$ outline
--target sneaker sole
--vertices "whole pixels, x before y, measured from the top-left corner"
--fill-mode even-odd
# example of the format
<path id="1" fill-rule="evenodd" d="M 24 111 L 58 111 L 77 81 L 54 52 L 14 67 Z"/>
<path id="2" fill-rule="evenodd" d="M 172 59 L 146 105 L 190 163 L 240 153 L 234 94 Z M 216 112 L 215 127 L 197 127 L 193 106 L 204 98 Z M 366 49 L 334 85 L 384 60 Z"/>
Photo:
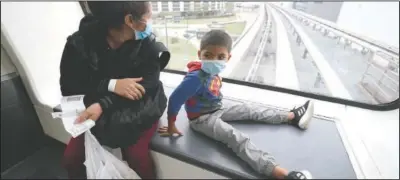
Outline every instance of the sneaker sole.
<path id="1" fill-rule="evenodd" d="M 309 105 L 307 109 L 307 110 L 303 116 L 300 120 L 299 123 L 299 127 L 303 129 L 307 129 L 310 121 L 311 121 L 312 118 L 314 113 L 314 101 L 310 100 Z"/>
<path id="2" fill-rule="evenodd" d="M 304 171 L 301 171 L 304 175 L 306 178 L 307 179 L 312 179 L 312 176 L 310 172 L 306 170 L 302 170 Z"/>

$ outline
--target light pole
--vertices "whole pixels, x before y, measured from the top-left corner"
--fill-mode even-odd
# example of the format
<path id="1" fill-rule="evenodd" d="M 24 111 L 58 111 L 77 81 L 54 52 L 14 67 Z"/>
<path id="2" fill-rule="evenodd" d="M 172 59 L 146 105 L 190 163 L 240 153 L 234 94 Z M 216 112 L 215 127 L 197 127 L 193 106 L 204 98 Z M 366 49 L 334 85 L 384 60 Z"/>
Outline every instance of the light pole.
<path id="1" fill-rule="evenodd" d="M 184 32 L 185 35 L 188 30 L 188 14 L 184 14 L 186 15 L 185 19 L 186 17 L 186 32 Z M 189 49 L 188 46 L 189 40 L 190 40 L 188 36 L 186 43 L 186 56 L 187 54 Z"/>
<path id="2" fill-rule="evenodd" d="M 168 36 L 167 23 L 167 19 L 168 18 L 164 17 L 165 25 L 165 29 L 166 39 L 166 43 L 167 49 L 169 45 L 168 44 Z"/>

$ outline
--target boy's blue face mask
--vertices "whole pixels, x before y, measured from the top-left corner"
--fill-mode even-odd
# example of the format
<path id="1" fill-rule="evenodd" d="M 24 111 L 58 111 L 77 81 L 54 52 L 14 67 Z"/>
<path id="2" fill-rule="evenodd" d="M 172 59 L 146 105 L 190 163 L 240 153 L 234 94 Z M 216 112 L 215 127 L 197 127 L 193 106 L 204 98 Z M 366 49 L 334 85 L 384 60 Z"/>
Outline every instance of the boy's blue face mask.
<path id="1" fill-rule="evenodd" d="M 152 26 L 151 22 L 147 22 L 146 25 L 146 27 L 144 31 L 139 31 L 135 30 L 136 41 L 137 40 L 139 40 L 144 39 L 149 36 L 151 35 L 152 31 Z"/>
<path id="2" fill-rule="evenodd" d="M 223 71 L 225 69 L 226 65 L 226 61 L 224 60 L 202 60 L 201 63 L 201 69 L 205 72 L 211 75 L 216 75 Z"/>

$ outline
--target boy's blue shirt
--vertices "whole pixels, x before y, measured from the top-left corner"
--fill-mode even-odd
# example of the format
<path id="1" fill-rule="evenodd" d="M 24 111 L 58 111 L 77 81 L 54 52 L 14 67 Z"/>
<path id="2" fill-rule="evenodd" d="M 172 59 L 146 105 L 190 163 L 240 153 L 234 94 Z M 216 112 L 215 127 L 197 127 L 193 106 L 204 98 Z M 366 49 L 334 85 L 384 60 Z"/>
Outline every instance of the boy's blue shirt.
<path id="1" fill-rule="evenodd" d="M 167 112 L 169 121 L 175 121 L 178 113 L 182 105 L 185 104 L 185 109 L 187 113 L 188 118 L 191 119 L 198 117 L 203 114 L 215 111 L 222 107 L 222 95 L 220 89 L 222 86 L 222 82 L 221 78 L 217 75 L 212 76 L 201 69 L 201 62 L 191 62 L 186 66 L 190 69 L 180 84 L 174 91 L 171 95 L 169 99 Z"/>

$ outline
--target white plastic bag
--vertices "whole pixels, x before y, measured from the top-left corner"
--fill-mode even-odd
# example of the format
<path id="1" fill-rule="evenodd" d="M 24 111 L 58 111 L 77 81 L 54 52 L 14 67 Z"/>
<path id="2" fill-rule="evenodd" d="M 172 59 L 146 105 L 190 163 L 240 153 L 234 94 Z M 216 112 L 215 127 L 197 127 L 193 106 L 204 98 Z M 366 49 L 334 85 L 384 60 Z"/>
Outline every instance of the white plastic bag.
<path id="1" fill-rule="evenodd" d="M 87 172 L 87 179 L 140 179 L 140 177 L 126 164 L 101 146 L 93 134 L 89 131 L 85 131 L 85 153 L 86 159 L 85 164 Z"/>

